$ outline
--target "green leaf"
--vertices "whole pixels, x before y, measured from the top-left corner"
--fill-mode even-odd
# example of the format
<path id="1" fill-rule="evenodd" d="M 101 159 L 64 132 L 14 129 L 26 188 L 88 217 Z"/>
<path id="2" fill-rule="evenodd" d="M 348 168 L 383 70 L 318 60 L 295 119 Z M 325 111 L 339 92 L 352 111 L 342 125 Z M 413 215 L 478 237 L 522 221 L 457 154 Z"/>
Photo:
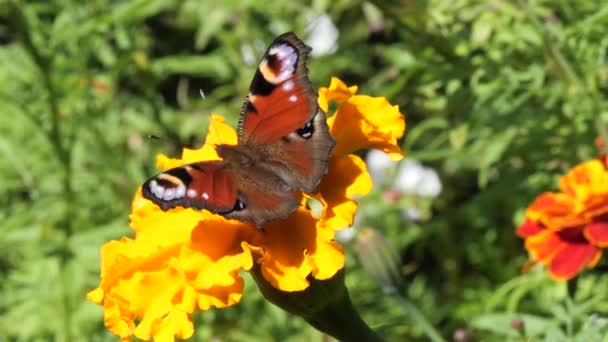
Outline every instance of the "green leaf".
<path id="1" fill-rule="evenodd" d="M 218 55 L 208 55 L 204 56 L 173 56 L 155 59 L 152 63 L 152 70 L 155 75 L 160 78 L 164 78 L 172 74 L 190 74 L 200 76 L 204 76 L 216 78 L 219 81 L 228 79 L 232 75 L 232 71 L 230 67 L 222 57 Z"/>

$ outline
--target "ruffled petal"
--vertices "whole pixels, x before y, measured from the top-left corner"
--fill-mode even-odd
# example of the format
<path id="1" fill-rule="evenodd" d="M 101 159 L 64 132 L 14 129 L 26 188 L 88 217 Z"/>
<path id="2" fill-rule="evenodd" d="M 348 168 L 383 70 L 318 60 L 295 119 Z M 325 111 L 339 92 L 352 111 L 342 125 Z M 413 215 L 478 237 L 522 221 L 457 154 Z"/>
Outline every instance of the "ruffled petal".
<path id="1" fill-rule="evenodd" d="M 567 280 L 572 278 L 578 274 L 585 266 L 593 267 L 598 261 L 601 254 L 601 250 L 593 245 L 587 244 L 565 244 L 561 247 L 549 264 L 549 271 L 552 277 L 558 280 Z"/>
<path id="2" fill-rule="evenodd" d="M 516 232 L 516 233 L 519 237 L 526 238 L 534 235 L 541 232 L 541 231 L 545 229 L 544 227 L 535 222 L 531 220 L 526 220 L 523 224 L 519 226 Z"/>
<path id="3" fill-rule="evenodd" d="M 550 230 L 546 229 L 526 239 L 525 246 L 533 259 L 545 264 L 547 264 L 552 258 L 563 246 L 562 242 L 558 235 Z"/>
<path id="4" fill-rule="evenodd" d="M 215 286 L 227 287 L 234 286 L 239 278 L 239 269 L 249 270 L 253 264 L 253 252 L 254 248 L 251 244 L 258 244 L 262 233 L 250 225 L 238 222 L 215 219 L 210 219 L 202 222 L 193 230 L 189 243 L 182 249 L 180 259 L 187 281 L 198 291 L 207 290 Z"/>
<path id="5" fill-rule="evenodd" d="M 578 226 L 585 223 L 585 219 L 574 212 L 575 204 L 571 197 L 562 193 L 552 193 L 548 192 L 542 194 L 531 204 L 526 213 L 526 216 L 530 219 L 541 223 L 546 227 L 550 229 L 556 230 Z"/>
<path id="6" fill-rule="evenodd" d="M 365 162 L 360 158 L 354 155 L 349 155 L 342 158 L 335 157 L 331 159 L 329 164 L 328 173 L 322 180 L 317 193 L 310 196 L 317 199 L 324 205 L 324 209 L 320 218 L 322 226 L 334 230 L 340 229 L 351 226 L 357 209 L 357 203 L 353 198 L 358 195 L 364 195 L 371 191 L 372 185 L 372 180 L 367 170 Z"/>
<path id="7" fill-rule="evenodd" d="M 589 224 L 585 227 L 584 234 L 589 241 L 596 246 L 604 248 L 604 247 L 608 247 L 608 222 L 601 222 L 593 222 Z"/>
<path id="8" fill-rule="evenodd" d="M 173 305 L 172 299 L 181 295 L 187 285 L 182 276 L 176 261 L 181 244 L 159 247 L 149 250 L 146 245 L 132 239 L 124 238 L 119 241 L 111 241 L 102 247 L 102 279 L 100 287 L 88 294 L 89 299 L 104 305 L 105 313 L 104 322 L 111 331 L 122 338 L 134 335 L 142 339 L 149 339 L 153 336 L 160 335 L 170 335 L 188 339 L 192 334 L 193 328 L 189 316 L 189 312 L 183 312 Z M 139 323 L 135 323 L 138 318 Z"/>
<path id="9" fill-rule="evenodd" d="M 323 111 L 328 112 L 329 108 L 329 101 L 334 101 L 338 103 L 342 103 L 357 93 L 358 87 L 354 86 L 348 87 L 343 81 L 336 77 L 332 77 L 330 83 L 329 87 L 321 87 L 319 90 L 318 104 Z"/>
<path id="10" fill-rule="evenodd" d="M 367 194 L 371 189 L 371 180 L 363 160 L 349 153 L 362 148 L 374 148 L 383 150 L 396 160 L 403 155 L 397 144 L 405 129 L 403 117 L 396 106 L 391 106 L 386 99 L 357 95 L 357 86 L 348 87 L 337 78 L 333 78 L 329 87 L 320 90 L 319 105 L 327 111 L 331 100 L 339 104 L 336 114 L 328 120 L 331 132 L 338 140 L 329 165 L 328 175 L 322 180 L 317 193 L 311 195 L 323 204 L 323 211 L 317 219 L 307 207 L 300 207 L 286 219 L 269 222 L 262 232 L 254 228 L 251 224 L 228 220 L 204 210 L 196 211 L 179 207 L 164 211 L 150 201 L 143 198 L 139 189 L 133 201 L 130 221 L 137 238 L 110 242 L 103 246 L 101 280 L 99 287 L 88 294 L 89 299 L 103 305 L 105 310 L 105 323 L 110 330 L 126 341 L 133 335 L 141 339 L 153 338 L 158 341 L 172 341 L 176 338 L 184 339 L 193 335 L 192 313 L 197 310 L 234 305 L 241 300 L 244 283 L 239 274 L 240 270 L 249 270 L 258 263 L 262 276 L 277 289 L 289 292 L 306 290 L 312 277 L 323 281 L 334 277 L 344 266 L 344 250 L 334 239 L 335 230 L 351 225 L 357 208 L 354 196 Z M 157 165 L 162 169 L 168 169 L 195 162 L 219 159 L 214 146 L 221 144 L 237 144 L 237 133 L 220 118 L 213 115 L 205 144 L 199 149 L 184 149 L 181 158 L 157 157 Z"/>
<path id="11" fill-rule="evenodd" d="M 337 142 L 332 154 L 338 157 L 346 155 L 362 149 L 372 148 L 384 151 L 394 160 L 402 159 L 403 153 L 396 141 L 403 136 L 405 128 L 405 121 L 397 106 L 393 106 L 384 97 L 373 97 L 361 95 L 355 95 L 350 98 L 339 107 L 334 115 L 328 119 L 331 135 L 336 138 Z"/>
<path id="12" fill-rule="evenodd" d="M 95 303 L 103 303 L 104 309 L 104 324 L 111 332 L 123 339 L 130 339 L 135 328 L 134 318 L 133 315 L 122 311 L 120 307 L 115 301 L 110 298 L 108 298 L 105 302 L 101 301 Z M 90 293 L 97 291 L 101 292 L 103 296 L 103 290 L 98 288 Z"/>
<path id="13" fill-rule="evenodd" d="M 206 211 L 198 212 L 188 209 L 178 208 L 163 212 L 155 205 L 141 196 L 138 190 L 132 205 L 131 226 L 137 233 L 136 239 L 124 238 L 119 241 L 111 241 L 102 247 L 102 281 L 97 289 L 89 293 L 88 298 L 105 306 L 106 324 L 112 332 L 122 337 L 134 335 L 141 339 L 173 341 L 174 337 L 187 338 L 192 335 L 194 329 L 189 315 L 198 308 L 225 307 L 238 303 L 242 294 L 243 282 L 238 275 L 238 268 L 251 268 L 251 249 L 242 249 L 242 244 L 230 230 L 213 232 L 213 246 L 201 242 L 200 232 L 205 232 L 200 221 L 211 222 L 219 217 Z M 201 255 L 213 256 L 218 264 L 200 262 Z M 209 275 L 204 285 L 200 287 L 199 274 Z M 221 247 L 226 254 L 220 259 L 217 254 Z M 197 238 L 191 241 L 191 235 Z M 196 248 L 204 248 L 202 252 Z"/>
<path id="14" fill-rule="evenodd" d="M 567 194 L 577 199 L 580 203 L 584 203 L 589 197 L 596 195 L 604 195 L 608 193 L 608 174 L 602 162 L 598 160 L 592 160 L 576 166 L 567 174 L 562 177 L 559 182 L 560 189 Z"/>
<path id="15" fill-rule="evenodd" d="M 310 255 L 311 262 L 310 262 L 313 267 L 312 274 L 315 279 L 324 280 L 332 278 L 338 271 L 344 267 L 345 260 L 344 251 L 341 245 L 333 240 L 334 236 L 333 231 L 325 229 L 318 229 L 317 248 L 315 253 Z"/>
<path id="16" fill-rule="evenodd" d="M 221 159 L 218 155 L 215 149 L 215 145 L 224 144 L 233 145 L 237 143 L 237 135 L 235 130 L 224 122 L 224 118 L 212 114 L 210 121 L 208 132 L 205 142 L 199 149 L 192 149 L 184 148 L 183 150 L 181 159 L 170 158 L 162 154 L 158 154 L 156 162 L 158 168 L 165 170 L 191 163 L 210 160 L 217 160 Z"/>
<path id="17" fill-rule="evenodd" d="M 276 288 L 288 292 L 305 290 L 309 284 L 307 277 L 311 274 L 322 279 L 328 279 L 344 266 L 344 258 L 342 250 L 333 240 L 333 233 L 329 231 L 325 232 L 318 228 L 317 221 L 307 209 L 299 208 L 286 220 L 270 222 L 265 228 L 263 245 L 264 249 L 262 257 L 260 261 L 262 274 L 266 280 Z"/>

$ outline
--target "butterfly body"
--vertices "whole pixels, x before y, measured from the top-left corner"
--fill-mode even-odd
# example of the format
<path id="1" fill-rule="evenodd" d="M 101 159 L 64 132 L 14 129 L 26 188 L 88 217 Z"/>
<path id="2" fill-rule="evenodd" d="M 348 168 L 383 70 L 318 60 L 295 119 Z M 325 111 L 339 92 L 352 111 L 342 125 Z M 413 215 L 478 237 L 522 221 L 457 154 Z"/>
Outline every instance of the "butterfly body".
<path id="1" fill-rule="evenodd" d="M 197 209 L 205 209 L 231 219 L 253 222 L 259 227 L 268 221 L 286 217 L 298 207 L 300 202 L 298 191 L 313 192 L 326 172 L 331 150 L 335 143 L 328 131 L 325 114 L 317 105 L 317 96 L 307 76 L 306 61 L 310 48 L 304 45 L 292 32 L 276 37 L 259 64 L 243 106 L 236 145 L 219 144 L 215 148 L 222 161 L 202 161 L 169 170 L 151 178 L 143 184 L 143 195 L 165 210 L 179 206 Z"/>

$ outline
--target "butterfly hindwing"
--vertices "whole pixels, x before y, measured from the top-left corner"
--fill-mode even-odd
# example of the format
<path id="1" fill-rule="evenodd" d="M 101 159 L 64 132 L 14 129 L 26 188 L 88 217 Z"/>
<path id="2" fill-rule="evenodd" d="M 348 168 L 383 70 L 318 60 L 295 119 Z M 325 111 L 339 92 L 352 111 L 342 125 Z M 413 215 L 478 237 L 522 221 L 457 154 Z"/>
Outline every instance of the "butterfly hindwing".
<path id="1" fill-rule="evenodd" d="M 142 185 L 143 196 L 152 201 L 164 210 L 179 206 L 200 209 L 207 209 L 216 213 L 227 213 L 240 207 L 237 194 L 237 185 L 234 173 L 230 169 L 227 164 L 221 161 L 210 161 L 189 164 L 171 169 L 152 177 Z"/>

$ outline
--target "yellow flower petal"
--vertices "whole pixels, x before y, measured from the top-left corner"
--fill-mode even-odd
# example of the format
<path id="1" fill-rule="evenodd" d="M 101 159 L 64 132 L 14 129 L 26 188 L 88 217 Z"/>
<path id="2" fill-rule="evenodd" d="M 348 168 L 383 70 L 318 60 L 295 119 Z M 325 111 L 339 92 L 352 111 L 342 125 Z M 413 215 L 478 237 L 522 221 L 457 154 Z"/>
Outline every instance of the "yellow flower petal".
<path id="1" fill-rule="evenodd" d="M 577 198 L 578 201 L 583 201 L 596 194 L 602 195 L 608 193 L 608 174 L 602 162 L 598 160 L 592 160 L 576 166 L 569 172 L 560 179 L 559 184 L 561 190 L 566 193 Z"/>
<path id="2" fill-rule="evenodd" d="M 333 231 L 326 229 L 318 229 L 317 246 L 315 253 L 310 255 L 310 262 L 313 267 L 312 274 L 315 279 L 322 280 L 328 279 L 334 276 L 338 271 L 344 267 L 345 258 L 343 249 L 341 245 L 333 240 L 334 236 Z"/>
<path id="3" fill-rule="evenodd" d="M 111 299 L 109 299 L 104 302 L 104 323 L 107 328 L 113 333 L 118 336 L 124 339 L 130 337 L 135 327 L 133 317 L 126 317 L 121 311 L 119 305 Z"/>
<path id="4" fill-rule="evenodd" d="M 169 259 L 167 267 L 157 271 L 149 271 L 138 274 L 137 281 L 123 281 L 129 283 L 131 292 L 129 309 L 141 318 L 133 334 L 139 338 L 147 340 L 152 337 L 159 338 L 176 336 L 180 338 L 189 338 L 193 333 L 193 326 L 188 313 L 182 312 L 173 306 L 173 300 L 176 296 L 180 296 L 186 285 L 179 269 L 178 259 Z"/>
<path id="5" fill-rule="evenodd" d="M 372 181 L 367 169 L 364 161 L 360 158 L 354 155 L 349 155 L 342 158 L 332 158 L 329 164 L 328 173 L 323 179 L 318 189 L 318 192 L 311 196 L 317 199 L 324 205 L 324 210 L 320 218 L 323 226 L 330 229 L 335 230 L 351 226 L 357 209 L 357 203 L 353 198 L 357 195 L 364 195 L 370 192 L 372 187 Z"/>
<path id="6" fill-rule="evenodd" d="M 195 310 L 234 305 L 241 300 L 244 283 L 239 274 L 240 270 L 250 270 L 257 263 L 264 278 L 277 289 L 289 292 L 305 290 L 309 285 L 310 276 L 320 280 L 333 278 L 344 266 L 344 252 L 339 244 L 334 241 L 334 231 L 351 225 L 357 208 L 354 196 L 368 193 L 371 189 L 371 180 L 364 163 L 359 157 L 348 154 L 358 149 L 369 147 L 381 149 L 398 158 L 403 156 L 396 142 L 403 134 L 405 127 L 401 114 L 383 98 L 356 95 L 357 86 L 348 87 L 337 78 L 333 78 L 329 87 L 320 90 L 319 105 L 327 111 L 329 101 L 335 101 L 340 105 L 335 115 L 328 120 L 332 134 L 338 141 L 330 162 L 328 173 L 313 196 L 325 206 L 321 217 L 315 218 L 309 209 L 301 207 L 286 219 L 271 222 L 261 231 L 254 228 L 251 224 L 227 220 L 210 212 L 179 208 L 163 211 L 151 202 L 143 198 L 139 189 L 132 203 L 131 226 L 137 235 L 135 239 L 125 238 L 107 243 L 102 249 L 101 284 L 87 295 L 90 300 L 104 305 L 106 326 L 125 341 L 134 335 L 141 339 L 153 338 L 158 341 L 172 341 L 176 338 L 187 338 L 193 335 L 193 325 L 190 316 Z M 199 149 L 183 149 L 182 158 L 172 159 L 160 154 L 157 158 L 159 168 L 167 169 L 194 162 L 219 159 L 214 147 L 218 144 L 237 144 L 237 134 L 231 127 L 224 124 L 222 118 L 213 116 L 205 144 Z"/>
<path id="7" fill-rule="evenodd" d="M 173 159 L 161 154 L 157 156 L 157 160 L 156 163 L 158 168 L 165 170 L 187 164 L 201 161 L 212 160 L 218 160 L 220 159 L 215 149 L 215 145 L 222 144 L 226 144 L 233 145 L 237 143 L 237 133 L 232 127 L 224 123 L 224 118 L 212 114 L 207 136 L 204 145 L 197 149 L 192 149 L 184 148 L 181 159 Z"/>
<path id="8" fill-rule="evenodd" d="M 125 238 L 107 243 L 102 249 L 102 280 L 99 288 L 89 294 L 89 298 L 98 303 L 104 303 L 106 314 L 106 324 L 111 331 L 122 337 L 132 334 L 142 339 L 171 340 L 175 337 L 187 338 L 193 334 L 193 327 L 189 316 L 196 308 L 223 307 L 235 304 L 240 300 L 244 284 L 238 273 L 239 268 L 250 268 L 252 264 L 251 249 L 242 247 L 241 239 L 233 234 L 215 234 L 213 258 L 217 258 L 218 248 L 223 242 L 224 252 L 240 249 L 242 254 L 233 256 L 225 255 L 221 263 L 202 265 L 195 260 L 203 254 L 199 251 L 193 251 L 201 237 L 195 231 L 203 220 L 210 222 L 219 217 L 210 213 L 178 208 L 165 212 L 141 196 L 139 190 L 132 204 L 131 224 L 137 233 L 136 239 Z M 214 276 L 202 289 L 195 288 L 200 273 Z M 138 324 L 133 323 L 137 317 L 141 320 Z M 193 234 L 198 240 L 190 240 Z M 193 271 L 193 264 L 199 267 Z"/>
<path id="9" fill-rule="evenodd" d="M 318 104 L 323 111 L 328 112 L 329 108 L 328 101 L 334 101 L 340 103 L 345 101 L 352 96 L 356 94 L 358 87 L 354 86 L 349 87 L 342 81 L 336 77 L 332 77 L 330 83 L 329 87 L 321 87 L 319 90 Z"/>
<path id="10" fill-rule="evenodd" d="M 392 106 L 384 97 L 373 97 L 362 95 L 355 95 L 350 98 L 339 107 L 334 115 L 328 119 L 331 134 L 338 141 L 333 151 L 333 156 L 343 156 L 364 148 L 374 148 L 384 151 L 394 160 L 403 158 L 403 153 L 397 143 L 398 139 L 402 137 L 405 129 L 405 121 L 397 106 Z"/>

